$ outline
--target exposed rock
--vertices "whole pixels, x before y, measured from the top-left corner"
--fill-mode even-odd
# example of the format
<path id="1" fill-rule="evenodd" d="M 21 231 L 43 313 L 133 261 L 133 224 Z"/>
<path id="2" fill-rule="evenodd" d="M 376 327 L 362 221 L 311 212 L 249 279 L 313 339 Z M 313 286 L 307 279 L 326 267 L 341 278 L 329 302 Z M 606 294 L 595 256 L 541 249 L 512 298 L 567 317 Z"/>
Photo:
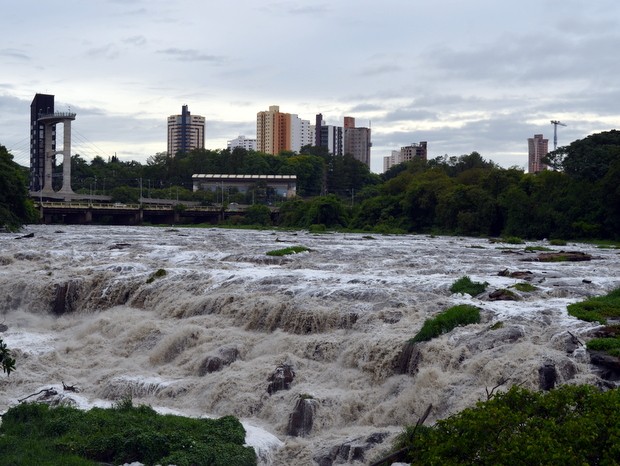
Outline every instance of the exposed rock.
<path id="1" fill-rule="evenodd" d="M 0 325 L 0 332 L 4 332 L 8 330 L 8 326 L 3 323 L 1 324 Z"/>
<path id="2" fill-rule="evenodd" d="M 419 365 L 422 359 L 422 355 L 416 343 L 409 341 L 404 346 L 395 364 L 395 371 L 400 374 L 405 374 L 414 375 L 417 371 Z"/>
<path id="3" fill-rule="evenodd" d="M 34 233 L 30 233 L 16 238 L 16 239 L 20 240 L 18 239 L 23 239 L 32 238 L 34 237 Z"/>
<path id="4" fill-rule="evenodd" d="M 131 246 L 131 244 L 129 243 L 117 243 L 108 247 L 108 249 L 112 250 L 117 249 L 125 249 Z"/>
<path id="5" fill-rule="evenodd" d="M 501 276 L 519 279 L 530 281 L 533 277 L 533 272 L 529 271 L 517 271 L 511 272 L 507 269 L 503 269 L 505 270 L 499 272 L 498 275 Z"/>
<path id="6" fill-rule="evenodd" d="M 551 363 L 546 363 L 539 368 L 539 385 L 542 390 L 548 391 L 554 388 L 556 383 L 557 377 L 557 373 L 556 369 L 555 364 Z"/>
<path id="7" fill-rule="evenodd" d="M 490 293 L 488 296 L 491 301 L 503 300 L 518 301 L 520 298 L 513 292 L 509 290 L 505 289 L 499 289 Z"/>
<path id="8" fill-rule="evenodd" d="M 521 326 L 511 325 L 495 329 L 491 329 L 480 332 L 474 335 L 467 335 L 465 343 L 469 351 L 473 352 L 482 351 L 508 344 L 512 344 L 525 337 L 525 331 Z"/>
<path id="9" fill-rule="evenodd" d="M 385 432 L 377 432 L 365 438 L 359 438 L 348 441 L 342 444 L 333 446 L 329 449 L 322 451 L 312 459 L 320 466 L 331 466 L 334 464 L 350 464 L 355 461 L 362 462 L 366 460 L 365 456 L 366 452 L 385 440 L 389 434 Z"/>
<path id="10" fill-rule="evenodd" d="M 224 347 L 218 349 L 218 355 L 210 355 L 205 358 L 198 369 L 198 375 L 203 376 L 209 373 L 215 372 L 232 363 L 238 358 L 239 352 L 236 347 Z"/>
<path id="11" fill-rule="evenodd" d="M 295 376 L 295 373 L 292 365 L 286 364 L 282 364 L 277 367 L 273 374 L 270 375 L 268 379 L 269 383 L 267 390 L 267 392 L 271 395 L 275 393 L 280 390 L 288 390 Z"/>
<path id="12" fill-rule="evenodd" d="M 552 252 L 540 253 L 534 260 L 542 262 L 563 262 L 570 261 L 568 262 L 589 261 L 592 259 L 592 255 L 581 252 L 572 252 L 560 251 L 558 252 Z"/>
<path id="13" fill-rule="evenodd" d="M 620 381 L 620 358 L 612 356 L 602 351 L 595 351 L 589 350 L 591 364 L 597 367 L 597 370 L 601 378 L 608 381 Z"/>
<path id="14" fill-rule="evenodd" d="M 77 299 L 78 295 L 77 285 L 72 281 L 55 285 L 54 301 L 52 302 L 51 309 L 55 315 L 60 315 L 74 311 L 74 303 Z"/>
<path id="15" fill-rule="evenodd" d="M 304 437 L 308 435 L 312 429 L 315 414 L 318 404 L 316 399 L 305 397 L 299 397 L 297 401 L 293 412 L 289 415 L 289 419 L 287 429 L 287 434 L 293 436 L 300 437 Z"/>

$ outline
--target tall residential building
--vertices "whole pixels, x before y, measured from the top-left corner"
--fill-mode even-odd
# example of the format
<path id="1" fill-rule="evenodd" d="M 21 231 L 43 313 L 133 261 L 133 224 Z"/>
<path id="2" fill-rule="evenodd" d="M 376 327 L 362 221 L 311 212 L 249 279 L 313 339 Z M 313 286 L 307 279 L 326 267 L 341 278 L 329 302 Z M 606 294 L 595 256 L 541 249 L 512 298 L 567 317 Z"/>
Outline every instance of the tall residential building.
<path id="1" fill-rule="evenodd" d="M 284 150 L 291 150 L 291 123 L 290 114 L 284 113 L 280 113 L 279 106 L 269 106 L 269 111 L 262 111 L 257 113 L 257 125 L 256 129 L 257 137 L 257 151 L 269 154 L 276 155 Z"/>
<path id="2" fill-rule="evenodd" d="M 410 161 L 415 158 L 419 158 L 425 161 L 427 160 L 427 141 L 422 141 L 419 143 L 413 143 L 408 146 L 404 146 L 398 151 L 392 151 L 391 156 L 384 157 L 383 166 L 384 172 L 393 166 L 401 163 Z"/>
<path id="3" fill-rule="evenodd" d="M 40 115 L 49 114 L 54 114 L 54 95 L 42 94 L 36 93 L 31 105 L 30 138 L 30 170 L 29 187 L 30 191 L 40 191 L 44 185 L 45 175 L 45 124 L 38 121 Z M 55 150 L 55 141 L 56 137 L 55 125 L 47 126 L 52 132 L 52 149 Z"/>
<path id="4" fill-rule="evenodd" d="M 168 117 L 168 128 L 167 151 L 170 156 L 174 156 L 178 153 L 186 153 L 194 149 L 201 149 L 205 147 L 205 117 L 197 115 L 191 115 L 187 105 L 183 105 L 181 115 L 172 115 Z"/>
<path id="5" fill-rule="evenodd" d="M 341 156 L 343 155 L 344 131 L 343 127 L 328 125 L 326 125 L 322 117 L 322 114 L 316 114 L 315 137 L 314 145 L 318 147 L 326 147 L 331 155 Z"/>
<path id="6" fill-rule="evenodd" d="M 528 173 L 537 173 L 547 169 L 547 166 L 541 161 L 548 153 L 548 139 L 543 138 L 543 134 L 535 134 L 533 138 L 528 138 Z"/>
<path id="7" fill-rule="evenodd" d="M 287 151 L 300 152 L 302 147 L 313 144 L 314 134 L 310 121 L 301 119 L 295 114 L 283 113 L 279 111 L 279 106 L 269 106 L 269 111 L 262 111 L 257 113 L 257 150 L 264 153 L 276 155 L 283 151 Z"/>
<path id="8" fill-rule="evenodd" d="M 251 150 L 256 151 L 257 143 L 256 145 L 257 139 L 246 138 L 242 134 L 235 139 L 227 141 L 227 148 L 232 150 L 237 147 L 240 147 L 247 150 Z"/>
<path id="9" fill-rule="evenodd" d="M 412 160 L 416 157 L 420 158 L 425 161 L 427 160 L 427 141 L 422 141 L 419 143 L 413 143 L 408 146 L 401 147 L 401 151 L 402 161 L 406 162 Z"/>
<path id="10" fill-rule="evenodd" d="M 371 132 L 370 128 L 360 127 L 355 127 L 355 118 L 344 116 L 344 153 L 352 155 L 356 159 L 370 167 L 370 152 L 372 144 L 371 141 Z"/>

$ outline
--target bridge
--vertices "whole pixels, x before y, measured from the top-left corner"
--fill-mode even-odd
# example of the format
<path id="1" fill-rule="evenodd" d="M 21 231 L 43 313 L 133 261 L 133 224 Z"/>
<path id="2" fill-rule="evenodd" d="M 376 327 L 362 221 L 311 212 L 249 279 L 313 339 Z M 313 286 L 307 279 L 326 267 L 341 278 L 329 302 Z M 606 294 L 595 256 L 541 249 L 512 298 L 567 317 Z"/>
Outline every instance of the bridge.
<path id="1" fill-rule="evenodd" d="M 139 225 L 144 223 L 155 224 L 194 224 L 207 223 L 216 224 L 233 216 L 244 215 L 249 206 L 236 204 L 203 206 L 178 203 L 168 200 L 168 204 L 156 204 L 150 203 L 132 204 L 83 201 L 75 202 L 35 201 L 35 207 L 39 210 L 41 222 L 47 224 L 83 224 L 100 223 L 118 225 Z M 276 218 L 279 212 L 278 207 L 270 207 L 272 219 Z"/>

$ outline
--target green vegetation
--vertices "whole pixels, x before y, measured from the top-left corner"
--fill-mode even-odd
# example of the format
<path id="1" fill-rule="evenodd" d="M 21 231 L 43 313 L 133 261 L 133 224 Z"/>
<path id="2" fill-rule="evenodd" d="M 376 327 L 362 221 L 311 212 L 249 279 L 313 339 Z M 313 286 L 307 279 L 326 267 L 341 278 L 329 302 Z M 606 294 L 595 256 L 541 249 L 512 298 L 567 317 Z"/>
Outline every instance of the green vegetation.
<path id="1" fill-rule="evenodd" d="M 89 163 L 79 155 L 72 156 L 72 186 L 77 192 L 111 195 L 114 202 L 136 203 L 139 197 L 173 199 L 185 204 L 196 202 L 204 206 L 238 204 L 252 207 L 245 214 L 226 218 L 222 223 L 290 228 L 307 228 L 317 232 L 321 228 L 385 234 L 415 233 L 452 234 L 501 238 L 512 244 L 522 244 L 524 239 L 561 238 L 576 240 L 601 240 L 620 241 L 620 140 L 620 131 L 613 130 L 592 135 L 549 154 L 549 163 L 558 169 L 529 174 L 515 167 L 504 169 L 485 159 L 477 152 L 456 156 L 443 156 L 428 160 L 417 159 L 393 167 L 381 176 L 369 172 L 369 168 L 349 155 L 335 156 L 322 147 L 304 146 L 299 153 L 285 152 L 275 155 L 240 149 L 210 150 L 200 149 L 180 154 L 159 153 L 150 157 L 145 166 L 135 161 L 123 162 L 115 156 L 106 161 L 97 156 Z M 24 170 L 14 164 L 3 147 L 0 159 L 0 222 L 11 230 L 32 219 L 32 204 L 27 198 Z M 262 181 L 250 186 L 246 193 L 231 187 L 217 187 L 212 191 L 192 190 L 192 175 L 198 173 L 297 175 L 296 198 L 286 198 Z M 278 206 L 278 213 L 272 215 L 265 206 Z M 566 244 L 564 240 L 551 240 L 550 245 Z M 55 170 L 62 171 L 62 163 Z"/>
<path id="2" fill-rule="evenodd" d="M 478 282 L 474 282 L 467 276 L 463 276 L 451 285 L 450 290 L 453 293 L 457 293 L 468 294 L 472 296 L 476 296 L 481 293 L 485 291 L 488 285 L 487 281 L 483 283 Z"/>
<path id="3" fill-rule="evenodd" d="M 504 323 L 502 321 L 498 321 L 489 327 L 489 330 L 496 330 L 500 329 L 504 327 Z"/>
<path id="4" fill-rule="evenodd" d="M 445 333 L 449 332 L 456 327 L 480 322 L 480 313 L 479 308 L 471 305 L 463 304 L 450 307 L 431 319 L 426 319 L 421 329 L 410 341 L 411 343 L 428 341 Z"/>
<path id="5" fill-rule="evenodd" d="M 551 239 L 550 241 L 549 239 L 549 244 L 555 246 L 565 246 L 567 245 L 567 241 L 560 239 Z"/>
<path id="6" fill-rule="evenodd" d="M 604 296 L 595 297 L 587 300 L 569 305 L 567 309 L 569 314 L 581 320 L 592 322 L 598 322 L 604 325 L 608 323 L 608 319 L 616 319 L 620 317 L 620 288 L 618 288 Z M 595 338 L 587 342 L 586 346 L 590 350 L 605 352 L 614 357 L 620 357 L 620 327 L 617 325 L 607 325 L 603 330 L 606 336 L 601 338 Z"/>
<path id="7" fill-rule="evenodd" d="M 0 450 L 2 454 L 2 465 L 39 465 L 43 466 L 117 464 L 140 462 L 147 465 L 162 464 L 174 464 L 179 466 L 204 465 L 256 465 L 256 457 L 253 449 L 244 446 L 245 430 L 238 420 L 230 416 L 217 419 L 195 419 L 169 415 L 160 415 L 148 406 L 133 407 L 130 400 L 124 400 L 112 409 L 93 408 L 89 412 L 70 407 L 51 407 L 45 404 L 24 403 L 11 408 L 4 414 L 0 428 Z"/>
<path id="8" fill-rule="evenodd" d="M 0 337 L 0 365 L 3 371 L 8 375 L 15 370 L 15 359 L 11 355 L 11 351 Z"/>
<path id="9" fill-rule="evenodd" d="M 281 256 L 300 253 L 310 251 L 310 249 L 306 247 L 302 246 L 292 246 L 285 248 L 276 250 L 268 251 L 266 254 L 270 256 Z"/>
<path id="10" fill-rule="evenodd" d="M 13 161 L 13 157 L 4 146 L 0 145 L 0 230 L 16 231 L 20 229 L 22 225 L 36 220 L 37 215 L 32 202 L 28 197 L 27 182 L 27 172 L 21 167 Z"/>
<path id="11" fill-rule="evenodd" d="M 592 386 L 563 386 L 548 392 L 538 393 L 514 386 L 507 392 L 494 395 L 489 400 L 436 423 L 433 427 L 415 426 L 408 427 L 394 444 L 394 450 L 405 449 L 398 460 L 416 465 L 531 465 L 553 465 L 557 464 L 576 465 L 618 464 L 620 460 L 620 422 L 615 414 L 620 408 L 620 390 L 601 392 Z"/>
<path id="12" fill-rule="evenodd" d="M 521 282 L 511 286 L 513 287 L 519 291 L 524 292 L 532 292 L 537 290 L 538 288 L 535 286 L 529 283 L 525 282 Z"/>
<path id="13" fill-rule="evenodd" d="M 509 244 L 523 244 L 524 242 L 524 240 L 522 238 L 514 236 L 510 236 L 508 237 L 502 238 L 502 242 Z"/>
<path id="14" fill-rule="evenodd" d="M 167 275 L 167 274 L 166 270 L 162 269 L 158 269 L 158 270 L 152 273 L 146 281 L 146 283 L 152 283 L 155 279 L 163 277 Z"/>
<path id="15" fill-rule="evenodd" d="M 568 314 L 581 320 L 592 322 L 598 322 L 602 324 L 606 324 L 608 318 L 616 318 L 620 317 L 620 287 L 604 296 L 594 297 L 581 302 L 570 304 L 567 308 Z"/>
<path id="16" fill-rule="evenodd" d="M 545 251 L 552 251 L 553 249 L 543 246 L 526 246 L 525 249 L 526 252 Z"/>

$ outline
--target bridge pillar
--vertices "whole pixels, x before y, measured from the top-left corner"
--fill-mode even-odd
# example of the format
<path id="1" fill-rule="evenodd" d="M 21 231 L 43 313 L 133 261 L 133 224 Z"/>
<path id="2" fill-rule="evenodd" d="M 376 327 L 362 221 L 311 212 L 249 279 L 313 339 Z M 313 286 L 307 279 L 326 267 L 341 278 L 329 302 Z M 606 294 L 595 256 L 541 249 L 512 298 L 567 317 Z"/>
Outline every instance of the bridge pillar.
<path id="1" fill-rule="evenodd" d="M 54 158 L 58 154 L 63 154 L 63 175 L 62 186 L 58 193 L 66 195 L 65 200 L 71 200 L 71 195 L 74 193 L 71 187 L 71 123 L 75 118 L 76 114 L 67 112 L 57 112 L 55 113 L 39 115 L 38 122 L 45 124 L 45 146 L 44 150 L 45 156 L 43 194 L 50 194 L 54 193 L 52 171 Z M 57 123 L 63 123 L 63 147 L 60 151 L 55 149 L 52 137 L 53 129 Z"/>

